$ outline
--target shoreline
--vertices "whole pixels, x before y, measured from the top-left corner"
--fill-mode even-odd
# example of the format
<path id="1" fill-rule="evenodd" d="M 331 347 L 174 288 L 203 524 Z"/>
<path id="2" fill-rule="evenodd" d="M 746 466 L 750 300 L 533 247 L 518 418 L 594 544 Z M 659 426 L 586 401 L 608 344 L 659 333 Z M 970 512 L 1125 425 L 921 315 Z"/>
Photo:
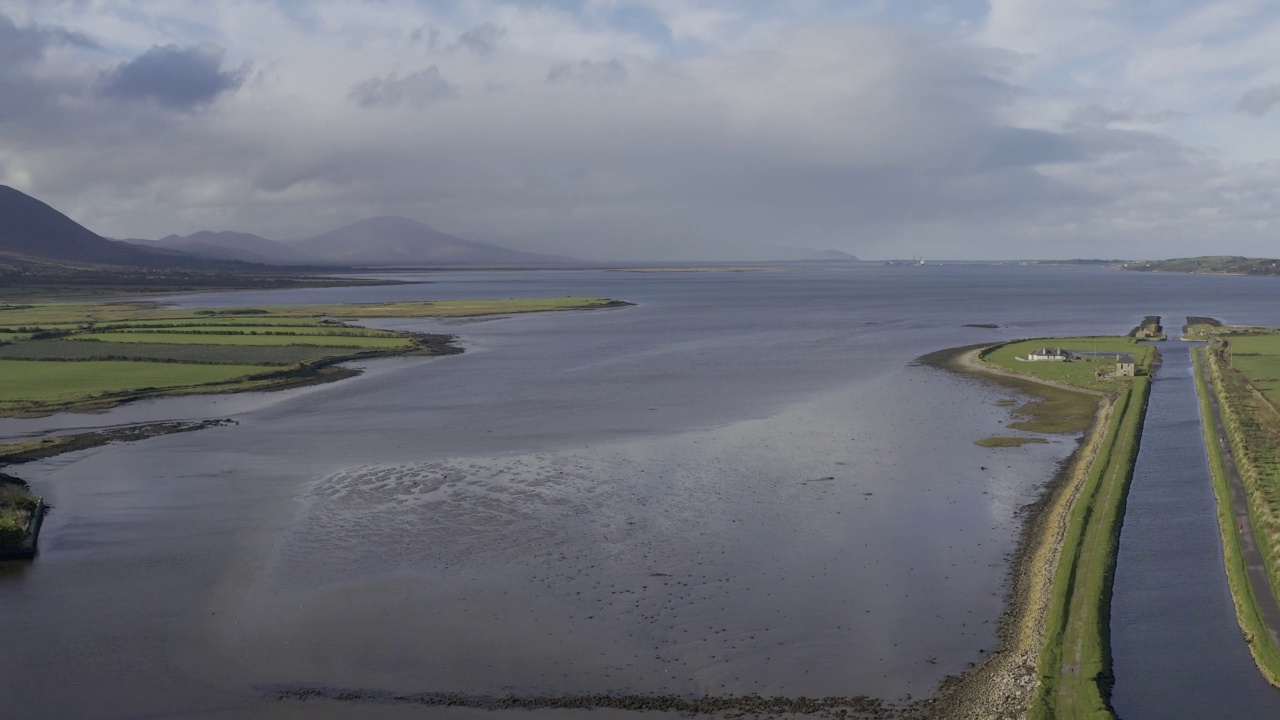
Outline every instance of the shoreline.
<path id="1" fill-rule="evenodd" d="M 1041 687 L 1039 666 L 1046 638 L 1056 576 L 1071 528 L 1072 512 L 1084 491 L 1114 417 L 1115 401 L 1105 393 L 1021 374 L 981 362 L 980 355 L 1001 344 L 982 344 L 934 352 L 917 359 L 917 363 L 1013 387 L 1025 393 L 1027 383 L 1043 384 L 1099 397 L 1094 418 L 1070 455 L 1064 459 L 1037 501 L 1027 506 L 1019 543 L 1010 566 L 1006 605 L 997 630 L 1000 647 L 966 672 L 946 679 L 928 703 L 933 718 L 1026 718 Z"/>

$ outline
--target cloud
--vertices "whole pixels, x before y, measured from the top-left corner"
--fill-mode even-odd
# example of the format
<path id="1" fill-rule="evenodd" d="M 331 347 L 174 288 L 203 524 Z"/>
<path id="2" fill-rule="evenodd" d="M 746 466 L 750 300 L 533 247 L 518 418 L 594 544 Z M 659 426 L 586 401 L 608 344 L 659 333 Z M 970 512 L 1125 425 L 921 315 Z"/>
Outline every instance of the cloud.
<path id="1" fill-rule="evenodd" d="M 623 84 L 629 75 L 626 68 L 619 60 L 597 61 L 584 59 L 576 63 L 563 62 L 554 64 L 547 73 L 546 82 L 554 84 L 576 84 L 602 86 Z"/>
<path id="2" fill-rule="evenodd" d="M 420 111 L 447 99 L 458 97 L 460 88 L 444 79 L 437 66 L 433 65 L 424 70 L 401 78 L 395 72 L 384 78 L 375 77 L 359 82 L 350 89 L 349 97 L 360 106 L 366 108 L 407 106 Z"/>
<path id="3" fill-rule="evenodd" d="M 165 107 L 188 112 L 211 103 L 225 93 L 238 89 L 243 83 L 248 71 L 247 67 L 234 71 L 222 71 L 221 66 L 226 50 L 220 47 L 208 44 L 185 47 L 170 44 L 153 47 L 131 61 L 121 63 L 104 74 L 102 88 L 103 95 L 126 100 L 152 100 Z"/>
<path id="4" fill-rule="evenodd" d="M 25 26 L 19 26 L 7 15 L 0 13 L 0 68 L 11 68 L 17 65 L 25 65 L 41 59 L 49 46 L 68 45 L 91 49 L 100 49 L 99 45 L 83 33 L 75 32 L 56 26 L 41 26 L 33 23 Z"/>
<path id="5" fill-rule="evenodd" d="M 1235 108 L 1237 112 L 1259 117 L 1268 113 L 1280 100 L 1280 85 L 1270 85 L 1270 86 L 1251 88 L 1238 101 Z"/>
<path id="6" fill-rule="evenodd" d="M 1276 84 L 1271 38 L 1280 37 L 1280 18 L 1224 19 L 1203 39 L 1181 6 L 1140 22 L 1109 0 L 974 3 L 966 25 L 909 25 L 909 7 L 854 13 L 843 4 L 649 0 L 636 13 L 617 2 L 482 2 L 449 4 L 372 0 L 314 0 L 301 23 L 292 3 L 242 3 L 215 15 L 199 2 L 52 3 L 12 0 L 21 23 L 0 19 L 0 176 L 107 234 L 144 237 L 230 227 L 277 237 L 300 236 L 378 213 L 412 215 L 459 234 L 596 259 L 755 257 L 780 244 L 838 248 L 862 256 L 1027 257 L 1071 254 L 1086 238 L 1105 238 L 1104 255 L 1188 254 L 1205 237 L 1231 237 L 1236 253 L 1266 254 L 1276 230 L 1270 199 L 1280 190 L 1280 143 L 1236 101 Z M 143 58 L 202 49 L 203 91 L 179 96 L 141 71 Z M 256 74 L 241 78 L 211 41 L 255 62 Z M 215 113 L 172 111 L 202 107 L 235 92 Z M 445 109 L 425 115 L 371 109 Z M 1244 104 L 1265 115 L 1273 104 Z"/>
<path id="7" fill-rule="evenodd" d="M 480 56 L 487 56 L 494 53 L 498 43 L 506 33 L 505 29 L 499 27 L 491 23 L 484 23 L 461 34 L 458 39 L 458 45 Z"/>

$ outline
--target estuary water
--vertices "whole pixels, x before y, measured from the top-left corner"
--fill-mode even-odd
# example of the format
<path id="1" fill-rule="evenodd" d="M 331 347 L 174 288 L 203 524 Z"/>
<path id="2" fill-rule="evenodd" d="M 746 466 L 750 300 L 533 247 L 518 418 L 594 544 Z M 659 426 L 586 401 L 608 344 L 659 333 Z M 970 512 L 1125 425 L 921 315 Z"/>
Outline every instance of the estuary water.
<path id="1" fill-rule="evenodd" d="M 1138 274 L 1098 269 L 963 265 L 902 268 L 869 266 L 720 273 L 644 273 L 577 271 L 420 273 L 404 286 L 207 294 L 172 299 L 190 307 L 428 299 L 601 295 L 638 303 L 630 308 L 451 321 L 379 320 L 379 327 L 455 333 L 468 352 L 458 356 L 375 360 L 362 377 L 299 391 L 150 401 L 99 414 L 0 421 L 0 438 L 156 419 L 227 417 L 238 424 L 70 454 L 19 469 L 53 505 L 34 564 L 0 569 L 6 639 L 24 652 L 0 654 L 0 697 L 27 714 L 75 717 L 316 717 L 389 717 L 394 707 L 281 703 L 278 690 L 297 687 L 535 695 L 610 693 L 923 696 L 992 649 L 1023 510 L 1074 446 L 1074 437 L 1019 448 L 981 449 L 974 440 L 1008 431 L 1007 391 L 911 362 L 927 351 L 1000 339 L 1127 331 L 1154 308 L 1244 323 L 1273 323 L 1277 279 Z"/>

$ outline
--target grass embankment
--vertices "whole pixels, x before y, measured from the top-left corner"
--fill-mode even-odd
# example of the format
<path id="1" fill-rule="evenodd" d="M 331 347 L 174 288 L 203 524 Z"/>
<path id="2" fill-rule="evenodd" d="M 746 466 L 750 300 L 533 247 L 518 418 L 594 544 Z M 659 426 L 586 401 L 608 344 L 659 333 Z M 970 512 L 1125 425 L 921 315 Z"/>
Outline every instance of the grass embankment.
<path id="1" fill-rule="evenodd" d="M 1202 370 L 1205 366 L 1204 351 L 1196 347 L 1193 351 L 1194 373 L 1202 420 L 1202 427 L 1215 496 L 1217 501 L 1217 514 L 1224 556 L 1224 565 L 1236 612 L 1237 620 L 1255 662 L 1263 676 L 1273 685 L 1280 686 L 1280 649 L 1273 643 L 1259 607 L 1255 591 L 1249 579 L 1244 556 L 1233 518 L 1235 510 L 1220 446 L 1212 422 L 1212 412 Z"/>
<path id="2" fill-rule="evenodd" d="M 1135 378 L 1128 389 L 1118 394 L 1102 442 L 1089 463 L 1087 474 L 1070 509 L 1068 525 L 1059 556 L 1049 608 L 1045 620 L 1045 639 L 1039 662 L 1041 683 L 1028 717 L 1035 719 L 1065 718 L 1110 718 L 1109 694 L 1113 679 L 1111 672 L 1109 612 L 1118 541 L 1130 479 L 1137 454 L 1149 388 L 1148 377 Z"/>
<path id="3" fill-rule="evenodd" d="M 1209 349 L 1207 355 L 1215 390 L 1220 400 L 1224 423 L 1235 461 L 1248 495 L 1250 514 L 1259 546 L 1266 564 L 1273 592 L 1280 594 L 1277 569 L 1280 565 L 1280 413 L 1273 398 L 1275 373 L 1280 372 L 1280 333 L 1253 338 L 1237 337 L 1217 340 Z M 1247 347 L 1251 353 L 1236 354 Z M 1272 387 L 1270 394 L 1264 387 Z"/>
<path id="4" fill-rule="evenodd" d="M 1137 452 L 1149 388 L 1149 373 L 1153 351 L 1130 338 L 1084 337 L 1050 341 L 1075 353 L 1103 353 L 1082 355 L 1070 362 L 1031 362 L 1017 359 L 1051 342 L 1040 340 L 1001 345 L 983 354 L 983 360 L 1006 370 L 1053 383 L 1040 389 L 1042 398 L 1014 411 L 1025 418 L 1012 426 L 1039 432 L 1072 432 L 1096 421 L 1106 424 L 1093 428 L 1094 442 L 1082 445 L 1083 456 L 1076 457 L 1076 477 L 1059 488 L 1058 508 L 1066 517 L 1043 624 L 1043 643 L 1037 660 L 1040 682 L 1029 711 L 1030 718 L 1109 718 L 1111 671 L 1109 644 L 1109 609 L 1116 554 L 1125 501 Z M 1116 377 L 1110 372 L 1118 355 L 1132 355 L 1140 368 L 1137 378 Z"/>
<path id="5" fill-rule="evenodd" d="M 1280 407 L 1280 328 L 1217 327 L 1206 330 L 1212 342 L 1203 354 L 1209 370 L 1212 391 L 1218 400 L 1227 441 L 1243 487 L 1245 509 L 1265 572 L 1266 582 L 1255 575 L 1250 583 L 1248 575 L 1233 577 L 1237 570 L 1244 570 L 1249 565 L 1242 558 L 1241 539 L 1231 524 L 1231 513 L 1237 512 L 1230 495 L 1219 497 L 1219 514 L 1227 513 L 1224 535 L 1224 552 L 1238 619 L 1259 670 L 1270 683 L 1280 686 L 1280 652 L 1264 620 L 1257 594 L 1269 590 L 1273 597 L 1280 597 Z M 1209 435 L 1206 443 L 1215 477 L 1215 491 L 1226 466 L 1217 442 Z"/>
<path id="6" fill-rule="evenodd" d="M 449 336 L 378 330 L 349 324 L 362 318 L 462 317 L 609 307 L 628 304 L 603 298 L 562 297 L 554 298 L 320 305 L 264 308 L 178 309 L 147 302 L 0 304 L 0 416 L 38 416 L 58 411 L 102 409 L 142 397 L 282 388 L 347 377 L 355 372 L 333 366 L 344 361 L 399 354 L 438 354 L 461 351 L 448 344 Z"/>

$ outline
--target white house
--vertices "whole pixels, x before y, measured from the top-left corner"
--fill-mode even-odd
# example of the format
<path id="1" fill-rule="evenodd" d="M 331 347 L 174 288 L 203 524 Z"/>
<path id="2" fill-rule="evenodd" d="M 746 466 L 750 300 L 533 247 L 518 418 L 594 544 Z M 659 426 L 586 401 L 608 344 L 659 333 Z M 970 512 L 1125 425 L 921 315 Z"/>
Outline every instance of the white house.
<path id="1" fill-rule="evenodd" d="M 1061 348 L 1050 348 L 1044 347 L 1028 354 L 1026 358 L 1027 361 L 1046 361 L 1067 362 L 1074 359 L 1073 354 L 1068 350 Z"/>

